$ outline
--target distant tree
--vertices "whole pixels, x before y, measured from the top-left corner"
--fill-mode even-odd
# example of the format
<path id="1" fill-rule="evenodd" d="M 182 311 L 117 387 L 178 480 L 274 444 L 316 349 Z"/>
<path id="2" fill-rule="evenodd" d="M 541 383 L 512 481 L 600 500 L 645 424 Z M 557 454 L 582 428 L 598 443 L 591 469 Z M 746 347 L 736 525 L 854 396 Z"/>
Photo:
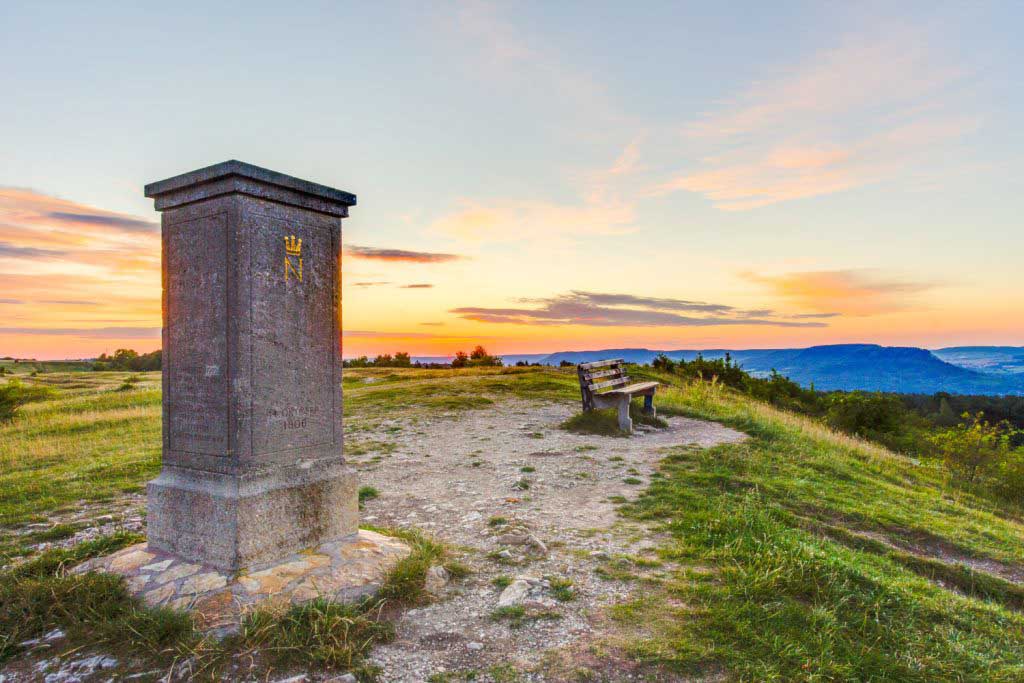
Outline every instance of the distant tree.
<path id="1" fill-rule="evenodd" d="M 353 359 L 343 360 L 343 367 L 358 368 L 363 368 L 369 366 L 370 362 L 366 355 Z"/>
<path id="2" fill-rule="evenodd" d="M 145 354 L 141 354 L 131 349 L 118 349 L 112 356 L 102 353 L 93 364 L 92 368 L 99 371 L 106 370 L 149 371 L 161 370 L 162 364 L 162 350 L 158 350 Z"/>
<path id="3" fill-rule="evenodd" d="M 389 354 L 379 354 L 373 362 L 373 366 L 378 367 L 392 367 L 394 358 Z"/>
<path id="4" fill-rule="evenodd" d="M 412 363 L 411 362 L 410 354 L 406 352 L 396 352 L 393 359 L 393 367 L 411 367 Z"/>
<path id="5" fill-rule="evenodd" d="M 457 351 L 451 363 L 452 368 L 460 368 L 467 367 L 469 362 L 469 356 L 463 351 Z"/>
<path id="6" fill-rule="evenodd" d="M 477 345 L 470 354 L 468 364 L 475 367 L 482 366 L 502 366 L 502 361 L 500 357 L 489 355 L 482 345 Z"/>
<path id="7" fill-rule="evenodd" d="M 559 367 L 573 367 L 574 365 L 575 364 L 567 360 L 561 360 L 559 364 Z"/>

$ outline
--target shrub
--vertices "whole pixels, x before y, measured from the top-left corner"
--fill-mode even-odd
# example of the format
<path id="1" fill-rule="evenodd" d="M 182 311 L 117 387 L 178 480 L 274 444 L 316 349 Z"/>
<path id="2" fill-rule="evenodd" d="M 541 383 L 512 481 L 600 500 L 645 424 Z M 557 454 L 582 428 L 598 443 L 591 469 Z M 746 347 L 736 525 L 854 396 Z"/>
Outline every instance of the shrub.
<path id="1" fill-rule="evenodd" d="M 12 421 L 20 407 L 27 401 L 25 393 L 23 392 L 21 383 L 16 380 L 10 380 L 4 385 L 0 387 L 0 423 Z"/>
<path id="2" fill-rule="evenodd" d="M 881 436 L 895 433 L 901 427 L 902 404 L 896 396 L 858 391 L 847 393 L 837 393 L 830 396 L 826 419 L 830 426 L 845 432 L 866 438 L 877 438 Z"/>
<path id="3" fill-rule="evenodd" d="M 938 432 L 930 437 L 931 442 L 942 457 L 947 470 L 953 479 L 968 484 L 973 483 L 977 477 L 986 475 L 994 468 L 1007 467 L 1011 456 L 1011 438 L 1015 431 L 1007 422 L 1001 422 L 993 424 L 984 419 L 983 412 L 972 416 L 966 412 L 963 416 L 965 422 L 949 429 Z"/>

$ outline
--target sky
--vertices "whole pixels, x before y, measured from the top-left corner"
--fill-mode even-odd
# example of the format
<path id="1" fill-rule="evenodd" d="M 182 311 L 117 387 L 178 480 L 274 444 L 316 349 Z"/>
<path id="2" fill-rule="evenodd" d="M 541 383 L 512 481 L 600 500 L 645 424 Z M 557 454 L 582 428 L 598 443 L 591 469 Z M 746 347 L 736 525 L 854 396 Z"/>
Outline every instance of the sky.
<path id="1" fill-rule="evenodd" d="M 1024 345 L 1024 229 L 1024 82 L 1021 3 L 644 2 L 241 3 L 3 2 L 0 9 L 0 277 L 0 355 L 41 358 L 86 358 L 125 347 L 148 352 L 161 344 L 159 219 L 142 185 L 232 158 L 356 193 L 359 201 L 343 224 L 343 348 L 346 356 L 405 350 L 417 355 L 445 355 L 480 344 L 499 354 L 606 348 L 766 348 L 861 342 L 932 347 L 973 344 Z"/>

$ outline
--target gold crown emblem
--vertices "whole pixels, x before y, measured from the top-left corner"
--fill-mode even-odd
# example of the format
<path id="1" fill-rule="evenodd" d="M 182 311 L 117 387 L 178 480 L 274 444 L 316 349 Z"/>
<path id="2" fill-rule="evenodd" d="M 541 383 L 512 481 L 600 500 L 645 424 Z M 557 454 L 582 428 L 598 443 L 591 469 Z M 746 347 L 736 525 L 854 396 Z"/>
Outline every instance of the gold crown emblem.
<path id="1" fill-rule="evenodd" d="M 284 237 L 286 253 L 290 255 L 294 255 L 298 256 L 301 255 L 301 251 L 302 239 L 297 239 L 295 235 L 293 235 Z"/>

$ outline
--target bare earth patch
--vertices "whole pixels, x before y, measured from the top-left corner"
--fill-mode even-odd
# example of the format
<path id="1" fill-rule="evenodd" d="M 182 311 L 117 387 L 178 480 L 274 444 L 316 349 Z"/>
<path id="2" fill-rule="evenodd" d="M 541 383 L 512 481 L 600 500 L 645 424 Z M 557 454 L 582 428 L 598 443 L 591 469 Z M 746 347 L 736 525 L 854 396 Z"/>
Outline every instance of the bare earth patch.
<path id="1" fill-rule="evenodd" d="M 385 421 L 356 437 L 379 447 L 354 458 L 363 484 L 375 487 L 380 496 L 366 502 L 362 522 L 382 526 L 416 526 L 465 551 L 464 561 L 474 571 L 468 578 L 448 586 L 438 602 L 402 615 L 394 642 L 377 648 L 371 658 L 383 668 L 382 681 L 423 681 L 432 675 L 476 672 L 500 674 L 503 665 L 534 672 L 546 680 L 561 680 L 566 668 L 554 651 L 602 639 L 610 626 L 600 615 L 601 606 L 627 599 L 639 586 L 627 577 L 656 576 L 667 569 L 653 553 L 656 544 L 645 528 L 618 519 L 614 500 L 633 497 L 646 485 L 666 447 L 693 444 L 704 447 L 742 440 L 745 435 L 718 424 L 678 417 L 668 418 L 668 429 L 640 431 L 630 438 L 575 435 L 557 426 L 579 409 L 574 405 L 504 402 L 485 410 L 467 411 L 461 415 Z M 530 589 L 517 603 L 523 610 L 497 610 L 505 583 L 522 577 Z"/>

